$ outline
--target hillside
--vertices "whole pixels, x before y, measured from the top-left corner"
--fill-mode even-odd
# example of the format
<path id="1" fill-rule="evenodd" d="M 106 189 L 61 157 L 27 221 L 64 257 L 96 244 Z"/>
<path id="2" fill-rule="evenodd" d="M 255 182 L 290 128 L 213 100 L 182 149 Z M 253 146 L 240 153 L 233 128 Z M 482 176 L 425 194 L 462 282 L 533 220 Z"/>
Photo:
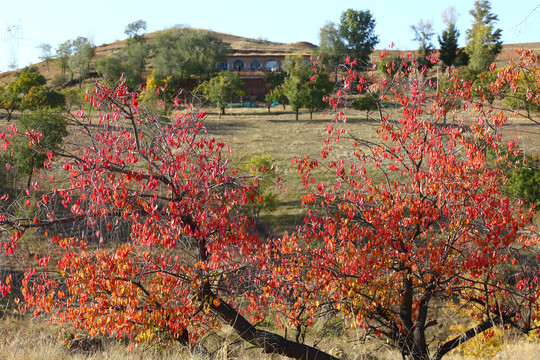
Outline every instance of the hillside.
<path id="1" fill-rule="evenodd" d="M 232 49 L 233 54 L 250 55 L 285 55 L 292 54 L 299 51 L 310 53 L 316 46 L 307 42 L 300 42 L 288 44 L 272 42 L 265 40 L 252 39 L 233 35 L 208 31 L 220 39 Z M 92 61 L 93 65 L 101 57 L 107 56 L 119 51 L 126 46 L 126 39 L 108 44 L 104 44 L 96 46 L 95 55 Z M 45 62 L 40 62 L 31 66 L 37 67 L 40 73 L 44 75 L 49 84 L 60 71 L 54 61 L 50 61 L 48 69 Z M 14 71 L 0 73 L 0 83 L 5 83 L 11 81 Z M 149 42 L 153 39 L 158 32 L 144 34 L 144 38 Z"/>
<path id="2" fill-rule="evenodd" d="M 317 46 L 307 42 L 287 43 L 278 43 L 265 40 L 247 38 L 234 35 L 209 31 L 214 35 L 230 46 L 232 50 L 232 54 L 249 56 L 258 55 L 286 55 L 301 51 L 307 53 L 311 53 Z M 509 44 L 503 45 L 503 49 L 495 61 L 501 64 L 507 63 L 514 54 L 515 48 L 528 48 L 540 53 L 540 42 L 535 43 Z M 110 55 L 121 50 L 125 47 L 126 39 L 108 44 L 104 44 L 96 46 L 95 56 L 93 60 L 94 65 L 99 58 Z M 51 87 L 53 78 L 61 72 L 52 60 L 47 68 L 46 62 L 40 62 L 31 66 L 37 67 L 40 73 L 44 75 Z M 0 73 L 0 83 L 5 83 L 11 81 L 14 71 Z M 144 36 L 150 42 L 158 32 L 144 34 Z M 391 50 L 388 54 L 401 53 L 407 52 L 409 50 Z M 378 58 L 378 56 L 383 50 L 375 50 L 373 54 L 373 58 Z"/>

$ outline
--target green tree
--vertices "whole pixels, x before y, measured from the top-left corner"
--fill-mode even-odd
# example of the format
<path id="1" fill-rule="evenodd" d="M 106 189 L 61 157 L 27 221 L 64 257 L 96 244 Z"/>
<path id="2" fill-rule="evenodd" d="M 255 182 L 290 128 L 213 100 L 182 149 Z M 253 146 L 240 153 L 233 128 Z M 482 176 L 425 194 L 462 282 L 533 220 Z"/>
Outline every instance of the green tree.
<path id="1" fill-rule="evenodd" d="M 20 136 L 13 139 L 9 146 L 12 148 L 12 152 L 9 151 L 5 153 L 7 157 L 6 161 L 16 170 L 18 174 L 28 176 L 27 184 L 27 188 L 31 187 L 32 176 L 36 169 L 42 167 L 44 163 L 48 158 L 47 151 L 51 151 L 60 148 L 64 137 L 68 135 L 67 128 L 67 121 L 57 112 L 44 109 L 39 110 L 21 115 L 19 122 L 20 129 L 24 130 Z M 28 142 L 28 138 L 23 135 L 25 131 L 29 131 L 38 132 L 42 135 L 39 143 Z"/>
<path id="2" fill-rule="evenodd" d="M 99 76 L 108 82 L 115 83 L 119 80 L 122 75 L 126 73 L 125 61 L 121 55 L 117 54 L 112 55 L 103 57 L 98 59 L 96 65 L 96 69 Z"/>
<path id="3" fill-rule="evenodd" d="M 271 155 L 267 154 L 252 156 L 248 158 L 243 169 L 247 174 L 249 184 L 255 185 L 253 191 L 248 192 L 247 196 L 249 200 L 245 207 L 250 216 L 255 220 L 257 226 L 260 222 L 260 214 L 263 209 L 270 212 L 275 210 L 279 203 L 278 194 L 272 190 L 275 186 L 278 177 L 272 159 Z"/>
<path id="4" fill-rule="evenodd" d="M 34 67 L 29 67 L 31 68 L 26 68 L 17 73 L 16 74 L 16 80 L 8 85 L 12 88 L 12 92 L 16 94 L 26 95 L 32 87 L 37 86 L 42 86 L 46 84 L 46 80 L 44 76 Z"/>
<path id="5" fill-rule="evenodd" d="M 513 111 L 525 110 L 527 114 L 527 118 L 531 119 L 532 112 L 540 112 L 540 103 L 530 93 L 540 93 L 540 85 L 533 74 L 522 73 L 517 77 L 515 90 L 509 93 L 505 97 L 505 105 Z M 526 90 L 533 90 L 529 92 Z"/>
<path id="6" fill-rule="evenodd" d="M 142 29 L 146 29 L 146 23 L 140 20 L 128 25 L 125 31 L 130 37 L 126 43 L 126 47 L 121 51 L 106 57 L 100 58 L 97 62 L 96 69 L 99 75 L 106 80 L 112 83 L 116 83 L 123 75 L 129 88 L 134 88 L 142 83 L 142 77 L 147 65 L 147 61 L 150 51 L 150 46 L 147 44 L 142 36 L 138 34 Z"/>
<path id="7" fill-rule="evenodd" d="M 383 58 L 377 61 L 376 64 L 377 70 L 380 75 L 388 79 L 393 78 L 396 74 L 400 73 L 404 69 L 411 65 L 411 62 L 408 57 L 398 53 L 394 55 L 387 55 Z"/>
<path id="8" fill-rule="evenodd" d="M 376 94 L 373 94 L 369 93 L 367 94 L 359 97 L 352 101 L 352 107 L 356 110 L 362 111 L 366 111 L 366 120 L 368 120 L 370 112 L 378 110 L 378 102 L 376 99 Z"/>
<path id="9" fill-rule="evenodd" d="M 133 22 L 127 25 L 124 31 L 126 35 L 128 35 L 129 39 L 133 39 L 137 42 L 141 42 L 143 37 L 140 33 L 147 30 L 147 24 L 145 20 L 140 19 L 138 20 Z"/>
<path id="10" fill-rule="evenodd" d="M 6 110 L 7 114 L 7 119 L 9 122 L 12 118 L 14 111 L 20 108 L 21 99 L 20 95 L 13 92 L 11 87 L 7 84 L 0 87 L 0 108 Z"/>
<path id="11" fill-rule="evenodd" d="M 283 64 L 283 68 L 288 74 L 284 81 L 283 88 L 283 92 L 296 115 L 296 121 L 298 121 L 300 107 L 301 108 L 305 106 L 308 95 L 308 84 L 311 78 L 314 74 L 312 65 L 300 54 L 287 57 Z"/>
<path id="12" fill-rule="evenodd" d="M 62 75 L 65 75 L 67 69 L 69 69 L 69 59 L 73 53 L 73 44 L 72 40 L 68 40 L 59 45 L 59 46 L 56 51 L 56 57 L 58 65 L 62 72 Z"/>
<path id="13" fill-rule="evenodd" d="M 310 111 L 310 119 L 312 119 L 313 113 L 315 111 L 324 109 L 328 107 L 328 103 L 324 99 L 327 95 L 331 93 L 334 87 L 332 82 L 330 81 L 328 73 L 320 66 L 317 66 L 317 70 L 315 74 L 310 78 L 310 81 L 306 85 L 307 89 L 304 106 Z"/>
<path id="14" fill-rule="evenodd" d="M 276 103 L 280 103 L 283 105 L 283 109 L 285 109 L 285 101 L 287 101 L 287 98 L 284 93 L 282 84 L 281 86 L 277 86 L 270 90 L 270 92 L 265 96 L 265 100 L 267 104 L 268 111 L 270 114 L 270 108 Z"/>
<path id="15" fill-rule="evenodd" d="M 346 44 L 349 55 L 353 58 L 356 58 L 359 65 L 366 66 L 369 64 L 371 54 L 375 46 L 379 41 L 378 36 L 374 34 L 376 22 L 369 10 L 362 11 L 358 11 L 351 9 L 349 9 L 341 14 L 339 28 L 339 34 Z"/>
<path id="16" fill-rule="evenodd" d="M 207 31 L 186 28 L 177 26 L 157 34 L 152 41 L 152 46 L 155 52 L 154 63 L 155 75 L 157 79 L 164 79 L 170 76 L 173 80 L 173 84 L 169 84 L 169 86 L 178 86 L 187 78 L 192 75 L 201 77 L 215 72 L 218 64 L 225 61 L 229 47 L 216 37 Z"/>
<path id="17" fill-rule="evenodd" d="M 478 74 L 488 69 L 490 65 L 502 48 L 501 34 L 503 30 L 494 28 L 494 24 L 498 21 L 498 17 L 491 12 L 491 3 L 487 0 L 476 0 L 474 4 L 474 9 L 469 12 L 474 18 L 473 24 L 471 29 L 467 31 L 467 40 L 466 51 L 469 56 L 469 67 L 474 73 Z"/>
<path id="18" fill-rule="evenodd" d="M 270 90 L 265 96 L 265 100 L 267 104 L 268 111 L 270 114 L 270 108 L 277 102 L 282 104 L 285 110 L 285 103 L 287 99 L 283 92 L 283 88 L 282 86 L 287 75 L 284 71 L 278 72 L 271 71 L 265 73 L 264 77 L 266 88 Z"/>
<path id="19" fill-rule="evenodd" d="M 444 11 L 442 15 L 443 21 L 447 27 L 442 33 L 442 35 L 438 37 L 438 41 L 440 45 L 440 52 L 439 57 L 443 62 L 446 66 L 450 66 L 455 65 L 458 55 L 458 39 L 460 34 L 456 26 L 457 17 L 455 7 L 451 6 Z"/>
<path id="20" fill-rule="evenodd" d="M 510 196 L 524 200 L 529 204 L 538 204 L 540 201 L 540 158 L 529 155 L 525 155 L 517 156 L 513 154 L 509 156 L 508 163 L 509 164 L 508 179 L 505 187 L 506 193 Z M 519 164 L 513 166 L 510 164 Z"/>
<path id="21" fill-rule="evenodd" d="M 431 39 L 434 34 L 432 27 L 432 20 L 425 21 L 422 19 L 415 25 L 411 25 L 410 27 L 414 34 L 414 40 L 418 42 L 419 46 L 418 51 L 418 56 L 417 60 L 420 66 L 424 66 L 431 67 L 432 63 L 427 58 L 433 50 L 433 46 L 431 42 Z"/>
<path id="22" fill-rule="evenodd" d="M 142 77 L 147 65 L 147 60 L 150 52 L 150 48 L 148 44 L 143 41 L 136 42 L 128 42 L 126 49 L 127 63 L 129 69 L 133 71 L 134 80 L 137 85 L 142 83 Z"/>
<path id="23" fill-rule="evenodd" d="M 51 45 L 46 43 L 43 43 L 38 46 L 38 48 L 41 52 L 39 59 L 46 62 L 47 70 L 48 72 L 49 70 L 49 63 L 53 58 L 52 53 L 52 49 Z"/>
<path id="24" fill-rule="evenodd" d="M 208 82 L 204 83 L 203 92 L 209 100 L 215 103 L 219 110 L 219 118 L 221 114 L 225 114 L 225 109 L 227 105 L 233 98 L 246 94 L 245 84 L 236 73 L 229 71 L 223 71 L 216 76 L 210 79 Z"/>
<path id="25" fill-rule="evenodd" d="M 69 57 L 68 64 L 70 69 L 74 74 L 78 74 L 79 82 L 79 87 L 82 87 L 82 80 L 87 76 L 90 71 L 90 62 L 93 57 L 95 53 L 95 48 L 93 43 L 88 39 L 84 37 L 79 37 L 72 41 L 73 50 L 73 54 Z"/>
<path id="26" fill-rule="evenodd" d="M 319 36 L 320 39 L 319 52 L 322 57 L 325 64 L 329 66 L 334 73 L 334 82 L 337 84 L 339 65 L 343 63 L 347 55 L 347 48 L 343 39 L 340 35 L 339 30 L 334 22 L 329 22 L 321 28 Z"/>
<path id="27" fill-rule="evenodd" d="M 23 110 L 27 104 L 25 102 L 25 98 L 31 91 L 35 87 L 43 87 L 46 83 L 45 77 L 39 73 L 35 67 L 30 68 L 26 68 L 15 74 L 16 80 L 0 88 L 0 108 L 5 109 L 8 114 L 7 120 L 10 121 L 15 110 Z"/>
<path id="28" fill-rule="evenodd" d="M 65 106 L 65 96 L 61 93 L 51 89 L 46 88 L 45 86 L 33 86 L 30 90 L 23 98 L 21 104 L 21 108 L 24 109 L 34 110 L 41 109 L 53 109 Z"/>
<path id="29" fill-rule="evenodd" d="M 264 79 L 266 87 L 270 90 L 282 85 L 286 76 L 286 72 L 279 72 L 269 71 L 264 74 Z"/>
<path id="30" fill-rule="evenodd" d="M 73 88 L 63 89 L 62 88 L 61 92 L 64 96 L 65 102 L 65 107 L 68 112 L 73 108 L 80 108 L 85 102 L 85 91 L 81 89 Z"/>

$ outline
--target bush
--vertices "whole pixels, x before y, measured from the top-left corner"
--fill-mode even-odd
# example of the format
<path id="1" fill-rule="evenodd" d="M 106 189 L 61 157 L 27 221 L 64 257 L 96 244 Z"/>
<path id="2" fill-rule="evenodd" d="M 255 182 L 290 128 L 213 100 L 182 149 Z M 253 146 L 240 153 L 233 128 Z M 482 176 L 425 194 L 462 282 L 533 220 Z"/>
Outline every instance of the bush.
<path id="1" fill-rule="evenodd" d="M 67 81 L 67 76 L 64 74 L 60 73 L 55 75 L 52 81 L 52 85 L 56 87 L 60 87 L 64 85 Z"/>
<path id="2" fill-rule="evenodd" d="M 355 99 L 352 103 L 352 107 L 357 110 L 364 111 L 366 111 L 366 120 L 368 119 L 370 111 L 376 111 L 378 108 L 378 101 L 375 99 L 377 98 L 376 94 L 367 94 L 369 95 L 359 97 Z"/>

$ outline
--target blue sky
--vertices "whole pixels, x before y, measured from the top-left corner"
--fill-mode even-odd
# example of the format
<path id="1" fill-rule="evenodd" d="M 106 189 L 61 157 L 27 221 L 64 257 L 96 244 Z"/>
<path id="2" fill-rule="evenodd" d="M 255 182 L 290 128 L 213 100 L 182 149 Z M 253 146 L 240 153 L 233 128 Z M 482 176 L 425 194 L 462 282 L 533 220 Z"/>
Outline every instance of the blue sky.
<path id="1" fill-rule="evenodd" d="M 393 42 L 400 49 L 416 49 L 410 25 L 418 23 L 419 19 L 432 20 L 436 34 L 440 34 L 444 28 L 440 14 L 449 6 L 454 5 L 459 15 L 457 24 L 461 32 L 460 45 L 465 45 L 465 31 L 470 28 L 472 20 L 469 10 L 473 8 L 474 0 L 410 0 L 406 1 L 386 0 L 327 1 L 281 0 L 254 1 L 176 0 L 92 0 L 81 1 L 65 0 L 25 0 L 4 2 L 0 15 L 0 29 L 2 33 L 0 44 L 0 72 L 7 71 L 10 52 L 6 28 L 20 29 L 17 56 L 19 68 L 39 61 L 38 44 L 49 43 L 54 51 L 61 42 L 81 36 L 91 38 L 97 46 L 125 38 L 124 29 L 131 22 L 142 19 L 147 22 L 149 33 L 179 24 L 242 36 L 286 43 L 305 41 L 318 44 L 320 28 L 329 21 L 339 22 L 340 13 L 349 8 L 360 10 L 370 10 L 377 22 L 375 30 L 380 40 L 377 48 L 383 49 Z M 497 25 L 503 30 L 502 41 L 508 43 L 540 42 L 540 0 L 491 0 L 492 10 L 499 18 Z M 433 42 L 438 45 L 435 35 Z"/>

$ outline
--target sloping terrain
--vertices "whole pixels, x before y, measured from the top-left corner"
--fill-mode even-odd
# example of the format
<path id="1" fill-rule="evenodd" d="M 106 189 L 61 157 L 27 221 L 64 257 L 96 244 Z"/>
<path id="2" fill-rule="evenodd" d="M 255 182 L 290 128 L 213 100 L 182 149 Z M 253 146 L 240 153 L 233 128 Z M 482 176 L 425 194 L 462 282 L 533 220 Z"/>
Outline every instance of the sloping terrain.
<path id="1" fill-rule="evenodd" d="M 311 53 L 317 46 L 307 42 L 288 43 L 278 43 L 265 40 L 247 38 L 234 35 L 209 31 L 231 47 L 233 54 L 244 55 L 286 55 L 301 51 L 307 53 Z M 501 52 L 497 57 L 496 62 L 500 65 L 507 63 L 511 57 L 515 55 L 515 48 L 528 48 L 540 53 L 540 42 L 534 43 L 510 44 L 504 44 Z M 95 55 L 92 61 L 94 64 L 101 57 L 110 55 L 121 50 L 125 47 L 126 39 L 108 44 L 104 44 L 96 46 Z M 53 60 L 49 62 L 49 66 L 44 62 L 37 63 L 31 66 L 37 67 L 40 73 L 45 76 L 50 86 L 52 81 L 56 75 L 60 73 L 60 70 Z M 0 73 L 0 83 L 11 82 L 14 71 Z M 158 32 L 144 34 L 145 39 L 150 42 Z M 389 51 L 389 55 L 406 52 L 409 50 L 399 50 L 393 49 Z M 375 50 L 372 57 L 377 60 L 382 50 Z"/>
<path id="2" fill-rule="evenodd" d="M 233 54 L 252 55 L 285 55 L 292 54 L 298 51 L 309 53 L 317 46 L 307 42 L 300 42 L 289 44 L 272 42 L 265 40 L 252 39 L 233 35 L 208 31 L 230 46 L 232 50 Z M 104 44 L 96 46 L 95 51 L 95 55 L 92 61 L 93 65 L 101 57 L 107 56 L 119 51 L 125 47 L 126 39 L 108 44 Z M 47 79 L 49 86 L 56 75 L 60 73 L 60 70 L 53 60 L 49 62 L 49 66 L 44 62 L 37 63 L 31 66 L 37 67 L 39 72 Z M 0 73 L 0 83 L 5 83 L 11 81 L 13 76 L 14 71 Z M 144 34 L 145 41 L 150 42 L 158 32 Z"/>

